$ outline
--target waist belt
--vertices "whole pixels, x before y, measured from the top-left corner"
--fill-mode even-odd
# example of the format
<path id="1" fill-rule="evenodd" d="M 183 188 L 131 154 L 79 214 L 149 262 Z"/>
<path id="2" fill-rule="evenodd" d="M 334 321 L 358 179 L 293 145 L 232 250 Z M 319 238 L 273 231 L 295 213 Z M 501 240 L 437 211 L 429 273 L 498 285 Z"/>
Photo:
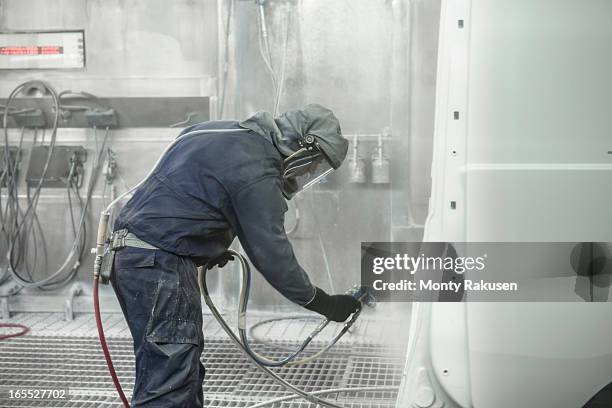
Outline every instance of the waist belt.
<path id="1" fill-rule="evenodd" d="M 114 251 L 126 247 L 132 247 L 146 249 L 151 249 L 156 250 L 158 248 L 142 240 L 135 235 L 131 233 L 126 229 L 123 229 L 112 232 L 110 239 L 110 249 Z"/>

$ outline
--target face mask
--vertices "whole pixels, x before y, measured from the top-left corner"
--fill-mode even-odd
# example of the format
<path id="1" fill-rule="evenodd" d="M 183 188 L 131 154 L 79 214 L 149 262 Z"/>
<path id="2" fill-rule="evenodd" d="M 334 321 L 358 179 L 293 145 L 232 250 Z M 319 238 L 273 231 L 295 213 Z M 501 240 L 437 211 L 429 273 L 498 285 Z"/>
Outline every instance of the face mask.
<path id="1" fill-rule="evenodd" d="M 309 150 L 301 149 L 284 160 L 283 183 L 283 193 L 286 199 L 292 199 L 297 193 L 306 189 L 312 186 L 321 180 L 333 170 L 325 158 L 320 152 L 312 153 Z"/>

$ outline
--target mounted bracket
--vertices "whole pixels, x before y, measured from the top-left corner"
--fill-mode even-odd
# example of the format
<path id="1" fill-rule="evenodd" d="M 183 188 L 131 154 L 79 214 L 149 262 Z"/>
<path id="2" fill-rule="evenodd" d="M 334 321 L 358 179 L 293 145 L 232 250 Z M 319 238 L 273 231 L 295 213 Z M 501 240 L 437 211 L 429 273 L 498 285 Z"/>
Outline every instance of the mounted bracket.
<path id="1" fill-rule="evenodd" d="M 0 287 L 0 318 L 5 319 L 9 319 L 10 315 L 9 298 L 15 294 L 19 291 L 20 287 L 15 281 L 11 280 L 6 284 Z"/>
<path id="2" fill-rule="evenodd" d="M 72 169 L 72 177 L 80 177 L 83 173 L 83 163 L 85 163 L 87 156 L 87 152 L 85 148 L 81 146 L 55 146 L 51 160 L 44 178 L 42 182 L 42 187 L 62 188 L 66 188 L 69 182 L 68 178 Z M 49 146 L 33 146 L 26 178 L 26 182 L 29 187 L 36 187 L 40 182 L 48 155 Z"/>
<path id="3" fill-rule="evenodd" d="M 65 321 L 74 321 L 74 301 L 75 297 L 81 294 L 83 290 L 82 291 L 82 286 L 78 283 L 74 283 L 70 288 L 68 296 L 65 300 Z"/>
<path id="4" fill-rule="evenodd" d="M 46 127 L 46 122 L 44 114 L 42 110 L 38 108 L 34 109 L 25 109 L 19 112 L 13 113 L 9 115 L 13 115 L 12 116 L 19 127 L 32 128 L 42 128 Z"/>
<path id="5" fill-rule="evenodd" d="M 91 127 L 102 128 L 114 128 L 118 126 L 117 117 L 115 113 L 114 109 L 110 108 L 105 110 L 99 109 L 93 109 L 85 111 L 85 116 L 88 122 Z"/>

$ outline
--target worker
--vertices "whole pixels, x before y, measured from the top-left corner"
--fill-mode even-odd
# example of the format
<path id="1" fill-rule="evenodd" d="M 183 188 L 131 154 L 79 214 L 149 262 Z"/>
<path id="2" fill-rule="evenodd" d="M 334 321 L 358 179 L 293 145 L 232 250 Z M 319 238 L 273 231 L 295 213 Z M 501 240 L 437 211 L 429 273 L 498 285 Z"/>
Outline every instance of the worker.
<path id="1" fill-rule="evenodd" d="M 319 105 L 311 104 L 302 109 L 289 111 L 276 118 L 266 112 L 260 112 L 243 121 L 210 121 L 191 126 L 181 133 L 211 129 L 215 132 L 185 137 L 169 149 L 149 179 L 137 190 L 118 215 L 111 238 L 111 249 L 116 251 L 111 281 L 133 337 L 136 371 L 132 400 L 132 407 L 203 407 L 204 366 L 200 362 L 203 345 L 201 303 L 196 267 L 203 264 L 223 266 L 229 259 L 222 256 L 236 236 L 255 267 L 274 288 L 291 301 L 336 322 L 346 321 L 361 305 L 351 295 L 330 295 L 312 284 L 307 274 L 298 263 L 284 229 L 284 214 L 288 208 L 285 199 L 291 199 L 307 181 L 341 165 L 347 153 L 348 141 L 342 136 L 338 120 L 331 111 Z"/>

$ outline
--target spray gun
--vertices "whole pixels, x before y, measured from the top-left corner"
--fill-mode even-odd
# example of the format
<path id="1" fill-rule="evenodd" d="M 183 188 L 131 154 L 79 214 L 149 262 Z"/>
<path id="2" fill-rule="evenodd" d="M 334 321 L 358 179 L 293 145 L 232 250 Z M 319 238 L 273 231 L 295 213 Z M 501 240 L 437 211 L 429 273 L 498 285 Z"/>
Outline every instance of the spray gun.
<path id="1" fill-rule="evenodd" d="M 373 308 L 376 306 L 376 300 L 370 288 L 366 286 L 355 285 L 345 293 L 352 296 L 356 299 L 360 301 L 362 305 Z"/>

